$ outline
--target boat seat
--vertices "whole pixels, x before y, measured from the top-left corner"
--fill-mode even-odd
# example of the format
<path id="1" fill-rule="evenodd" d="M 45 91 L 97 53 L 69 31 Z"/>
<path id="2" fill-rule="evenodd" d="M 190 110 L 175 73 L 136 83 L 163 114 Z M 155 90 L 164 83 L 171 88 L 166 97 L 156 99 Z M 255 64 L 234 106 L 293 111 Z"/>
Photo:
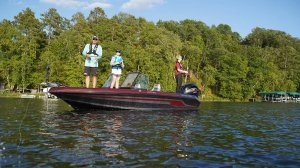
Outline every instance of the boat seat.
<path id="1" fill-rule="evenodd" d="M 160 84 L 154 84 L 154 85 L 151 91 L 160 91 L 161 89 L 161 88 Z"/>
<path id="2" fill-rule="evenodd" d="M 135 84 L 134 88 L 136 89 L 140 89 L 141 87 L 141 85 L 139 84 Z"/>

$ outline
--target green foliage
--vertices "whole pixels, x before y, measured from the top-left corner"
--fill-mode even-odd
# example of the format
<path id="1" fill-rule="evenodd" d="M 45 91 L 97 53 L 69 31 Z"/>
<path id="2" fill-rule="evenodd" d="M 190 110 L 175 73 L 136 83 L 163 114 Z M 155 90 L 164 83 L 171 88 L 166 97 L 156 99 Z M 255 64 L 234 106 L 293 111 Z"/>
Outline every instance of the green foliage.
<path id="1" fill-rule="evenodd" d="M 219 94 L 223 97 L 225 97 L 234 100 L 242 100 L 244 99 L 243 94 L 243 84 L 245 83 L 247 74 L 248 72 L 247 60 L 243 59 L 240 55 L 232 53 L 232 54 L 225 55 L 221 57 L 220 58 L 220 70 L 218 78 L 218 80 L 220 84 L 220 89 Z"/>
<path id="2" fill-rule="evenodd" d="M 198 83 L 205 93 L 212 93 L 225 99 L 236 100 L 246 100 L 254 96 L 261 91 L 300 91 L 300 41 L 281 31 L 256 28 L 243 40 L 238 33 L 232 31 L 229 25 L 224 24 L 208 27 L 204 22 L 187 19 L 179 22 L 175 21 L 159 21 L 155 24 L 142 18 L 138 18 L 126 13 L 120 13 L 108 19 L 103 9 L 99 8 L 94 8 L 86 19 L 82 13 L 75 13 L 70 20 L 60 16 L 56 9 L 51 8 L 41 15 L 40 21 L 29 8 L 27 8 L 14 17 L 14 21 L 4 20 L 0 23 L 0 82 L 6 83 L 6 88 L 13 89 L 38 88 L 40 83 L 45 80 L 46 66 L 50 67 L 50 81 L 57 82 L 70 86 L 84 87 L 84 78 L 83 74 L 84 60 L 81 53 L 85 45 L 90 42 L 92 35 L 99 36 L 99 42 L 103 49 L 103 56 L 99 62 L 98 75 L 98 87 L 101 87 L 111 72 L 109 62 L 116 49 L 121 49 L 125 65 L 124 74 L 121 79 L 122 81 L 127 73 L 133 71 L 141 71 L 149 75 L 151 88 L 155 83 L 160 83 L 163 91 L 175 91 L 174 69 L 175 56 L 179 54 L 183 56 L 183 65 L 193 76 L 190 82 Z"/>

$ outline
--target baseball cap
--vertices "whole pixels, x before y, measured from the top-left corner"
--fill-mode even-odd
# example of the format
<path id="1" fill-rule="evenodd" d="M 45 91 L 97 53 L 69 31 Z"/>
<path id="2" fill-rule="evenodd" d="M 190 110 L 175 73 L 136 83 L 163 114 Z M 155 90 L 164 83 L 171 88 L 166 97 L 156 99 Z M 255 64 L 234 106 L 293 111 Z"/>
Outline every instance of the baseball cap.
<path id="1" fill-rule="evenodd" d="M 176 57 L 177 61 L 178 59 L 182 59 L 182 56 L 178 55 Z"/>
<path id="2" fill-rule="evenodd" d="M 98 37 L 97 36 L 93 36 L 92 39 L 94 40 L 98 40 Z"/>

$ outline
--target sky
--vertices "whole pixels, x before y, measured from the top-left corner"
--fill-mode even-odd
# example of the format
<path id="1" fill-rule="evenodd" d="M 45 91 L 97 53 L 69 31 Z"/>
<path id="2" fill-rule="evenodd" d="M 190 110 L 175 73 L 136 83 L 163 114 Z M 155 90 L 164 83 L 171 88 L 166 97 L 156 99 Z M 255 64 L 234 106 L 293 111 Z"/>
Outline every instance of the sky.
<path id="1" fill-rule="evenodd" d="M 300 39 L 300 0 L 1 0 L 0 5 L 0 22 L 4 19 L 11 20 L 28 7 L 35 13 L 35 17 L 39 19 L 41 18 L 41 14 L 46 12 L 50 8 L 55 8 L 60 15 L 68 19 L 71 19 L 74 13 L 81 12 L 87 17 L 91 11 L 96 7 L 101 7 L 104 11 L 108 18 L 123 12 L 133 15 L 137 18 L 140 17 L 144 18 L 148 21 L 155 23 L 160 20 L 165 21 L 182 21 L 186 19 L 189 19 L 202 22 L 210 27 L 214 25 L 225 24 L 229 25 L 233 32 L 239 33 L 243 39 L 244 38 L 251 33 L 253 29 L 257 27 L 262 28 L 282 31 L 296 38 Z"/>

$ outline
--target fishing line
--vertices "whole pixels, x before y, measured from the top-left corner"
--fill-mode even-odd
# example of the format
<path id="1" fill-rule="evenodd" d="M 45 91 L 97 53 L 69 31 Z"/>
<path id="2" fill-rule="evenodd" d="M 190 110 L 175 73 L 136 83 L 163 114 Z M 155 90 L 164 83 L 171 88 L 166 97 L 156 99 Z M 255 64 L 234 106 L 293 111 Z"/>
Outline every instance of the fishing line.
<path id="1" fill-rule="evenodd" d="M 18 128 L 19 134 L 19 140 L 18 149 L 20 145 L 21 145 L 22 137 L 21 129 L 23 122 L 25 119 L 27 115 L 29 104 L 31 103 L 31 99 L 27 104 L 24 115 L 23 116 L 19 125 L 19 130 Z"/>

